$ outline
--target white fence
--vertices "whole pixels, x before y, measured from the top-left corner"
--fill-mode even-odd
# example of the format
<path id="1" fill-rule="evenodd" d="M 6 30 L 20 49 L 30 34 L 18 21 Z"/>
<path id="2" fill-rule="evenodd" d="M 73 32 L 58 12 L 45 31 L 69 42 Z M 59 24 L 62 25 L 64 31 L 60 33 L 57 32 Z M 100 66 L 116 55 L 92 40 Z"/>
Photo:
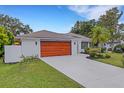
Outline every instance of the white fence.
<path id="1" fill-rule="evenodd" d="M 4 59 L 5 63 L 13 63 L 18 62 L 22 60 L 21 56 L 22 56 L 21 46 L 15 45 L 9 45 L 11 46 L 8 45 L 4 46 L 4 48 L 5 49 L 4 52 L 5 52 Z"/>

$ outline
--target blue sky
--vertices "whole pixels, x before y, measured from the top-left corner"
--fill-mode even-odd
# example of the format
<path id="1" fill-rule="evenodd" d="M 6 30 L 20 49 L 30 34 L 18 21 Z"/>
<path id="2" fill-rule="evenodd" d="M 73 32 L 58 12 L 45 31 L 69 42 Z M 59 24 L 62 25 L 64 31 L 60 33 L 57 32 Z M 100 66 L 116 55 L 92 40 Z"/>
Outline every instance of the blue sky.
<path id="1" fill-rule="evenodd" d="M 93 18 L 97 20 L 99 17 L 101 15 L 105 13 L 105 11 L 111 9 L 113 7 L 118 7 L 122 12 L 124 9 L 124 7 L 122 6 L 85 6 L 77 6 L 79 5 L 73 6 L 47 6 L 43 5 L 39 6 L 4 6 L 6 5 L 2 6 L 1 4 L 0 9 L 0 13 L 6 14 L 10 16 L 15 17 L 19 19 L 25 24 L 29 24 L 31 28 L 35 31 L 43 30 L 43 29 L 55 32 L 65 33 L 70 31 L 71 28 L 77 20 L 86 20 L 93 19 Z M 124 22 L 124 17 L 122 16 L 121 20 L 120 18 L 120 23 Z"/>

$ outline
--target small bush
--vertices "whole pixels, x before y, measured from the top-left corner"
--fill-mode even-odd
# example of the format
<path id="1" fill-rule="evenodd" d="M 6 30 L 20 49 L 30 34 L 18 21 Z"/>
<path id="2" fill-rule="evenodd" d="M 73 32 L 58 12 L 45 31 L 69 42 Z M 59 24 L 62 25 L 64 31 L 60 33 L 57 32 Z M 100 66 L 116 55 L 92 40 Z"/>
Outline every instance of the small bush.
<path id="1" fill-rule="evenodd" d="M 106 52 L 106 48 L 101 48 L 101 53 L 105 53 Z"/>
<path id="2" fill-rule="evenodd" d="M 97 53 L 96 56 L 98 58 L 104 58 L 104 54 L 102 53 Z"/>
<path id="3" fill-rule="evenodd" d="M 85 48 L 84 51 L 85 54 L 88 54 L 89 53 L 89 49 L 91 48 Z"/>
<path id="4" fill-rule="evenodd" d="M 91 52 L 89 53 L 90 57 L 95 57 L 96 55 L 96 53 L 95 52 Z"/>
<path id="5" fill-rule="evenodd" d="M 100 53 L 101 51 L 101 49 L 99 48 L 89 48 L 88 52 L 91 53 L 91 52 Z"/>
<path id="6" fill-rule="evenodd" d="M 99 48 L 89 48 L 88 53 L 90 56 L 91 57 L 97 57 L 97 53 L 100 53 L 101 49 Z"/>
<path id="7" fill-rule="evenodd" d="M 105 58 L 110 58 L 112 56 L 110 54 L 106 53 L 105 56 Z"/>
<path id="8" fill-rule="evenodd" d="M 110 54 L 106 53 L 101 53 L 101 49 L 99 48 L 89 48 L 88 52 L 86 53 L 89 53 L 90 57 L 95 58 L 110 58 L 112 56 Z M 105 50 L 104 48 L 103 50 Z"/>
<path id="9" fill-rule="evenodd" d="M 89 53 L 90 57 L 95 58 L 110 58 L 112 56 L 110 54 L 106 53 L 99 53 L 91 52 L 93 53 Z"/>
<path id="10" fill-rule="evenodd" d="M 118 44 L 120 45 L 116 45 L 113 50 L 113 52 L 120 53 L 122 53 L 124 49 L 124 45 Z"/>
<path id="11" fill-rule="evenodd" d="M 4 52 L 1 48 L 0 51 L 0 57 L 3 57 Z"/>
<path id="12" fill-rule="evenodd" d="M 36 62 L 41 60 L 36 57 L 31 56 L 29 57 L 21 57 L 24 59 L 20 62 L 23 63 L 30 63 L 35 61 Z"/>
<path id="13" fill-rule="evenodd" d="M 124 44 L 123 45 L 122 43 L 121 48 L 124 53 Z"/>

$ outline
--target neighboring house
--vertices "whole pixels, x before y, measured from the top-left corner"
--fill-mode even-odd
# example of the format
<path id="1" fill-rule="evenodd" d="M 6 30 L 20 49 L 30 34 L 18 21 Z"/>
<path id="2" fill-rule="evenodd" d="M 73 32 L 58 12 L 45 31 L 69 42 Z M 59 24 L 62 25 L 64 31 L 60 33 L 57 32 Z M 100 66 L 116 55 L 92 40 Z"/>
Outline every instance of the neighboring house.
<path id="1" fill-rule="evenodd" d="M 121 33 L 120 34 L 120 38 L 117 39 L 119 40 L 114 40 L 112 45 L 110 41 L 109 41 L 104 44 L 103 47 L 104 47 L 108 48 L 106 49 L 113 48 L 117 45 L 122 44 L 124 44 L 124 30 L 120 30 L 118 29 L 119 25 L 117 27 L 117 32 Z"/>
<path id="2" fill-rule="evenodd" d="M 120 38 L 117 39 L 119 40 L 115 40 L 114 39 L 113 44 L 109 41 L 105 43 L 104 43 L 103 47 L 104 47 L 108 48 L 106 49 L 113 48 L 117 45 L 122 44 L 124 44 L 124 32 L 122 31 L 118 32 L 120 33 Z"/>
<path id="3" fill-rule="evenodd" d="M 22 35 L 15 38 L 22 40 L 21 41 L 21 45 L 19 47 L 21 48 L 16 50 L 20 50 L 21 52 L 20 54 L 24 56 L 37 56 L 38 58 L 42 57 L 57 56 L 71 55 L 75 55 L 80 53 L 84 51 L 85 48 L 89 47 L 90 39 L 84 36 L 71 33 L 63 34 L 52 32 L 44 30 L 36 32 L 35 32 L 28 34 Z M 8 55 L 10 59 L 11 53 L 9 56 L 9 51 L 6 51 L 8 46 L 5 46 L 5 48 L 5 62 Z M 12 49 L 12 47 L 13 47 L 15 46 L 10 46 L 11 47 L 10 49 Z M 17 46 L 16 47 L 17 49 Z"/>
<path id="4" fill-rule="evenodd" d="M 112 45 L 111 42 L 109 42 L 105 43 L 103 47 L 108 48 L 106 49 L 113 48 L 117 45 L 122 44 L 124 44 L 124 40 L 115 40 Z"/>

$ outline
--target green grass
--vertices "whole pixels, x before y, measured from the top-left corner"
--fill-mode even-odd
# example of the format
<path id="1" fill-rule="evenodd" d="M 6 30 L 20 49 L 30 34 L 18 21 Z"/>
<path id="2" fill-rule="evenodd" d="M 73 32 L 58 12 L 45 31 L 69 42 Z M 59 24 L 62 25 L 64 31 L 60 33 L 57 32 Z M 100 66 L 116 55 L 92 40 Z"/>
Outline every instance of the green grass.
<path id="1" fill-rule="evenodd" d="M 111 58 L 106 59 L 108 58 L 101 59 L 103 58 L 94 59 L 94 60 L 105 63 L 110 64 L 114 66 L 115 66 L 119 67 L 124 68 L 121 60 L 122 60 L 122 54 L 120 53 L 110 53 L 111 57 Z"/>
<path id="2" fill-rule="evenodd" d="M 45 63 L 43 61 L 39 60 L 31 60 L 33 61 L 29 63 L 25 63 L 9 64 L 4 64 L 2 61 L 2 59 L 0 59 L 0 88 L 77 88 L 84 87 L 82 86 L 68 77 L 58 71 Z"/>

